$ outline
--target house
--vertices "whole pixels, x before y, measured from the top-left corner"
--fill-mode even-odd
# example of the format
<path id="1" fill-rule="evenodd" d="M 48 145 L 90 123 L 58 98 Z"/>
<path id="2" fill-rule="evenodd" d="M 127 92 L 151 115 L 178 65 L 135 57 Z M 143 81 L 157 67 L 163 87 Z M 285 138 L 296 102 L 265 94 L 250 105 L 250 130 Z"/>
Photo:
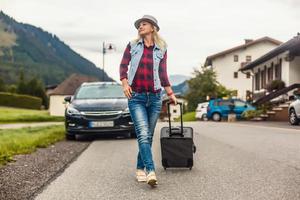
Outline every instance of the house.
<path id="1" fill-rule="evenodd" d="M 244 73 L 249 73 L 253 74 L 253 84 L 252 82 L 253 100 L 255 101 L 267 95 L 267 86 L 274 80 L 280 80 L 284 82 L 286 87 L 291 87 L 290 91 L 286 90 L 288 95 L 292 95 L 292 89 L 297 89 L 291 85 L 300 84 L 300 33 L 298 35 L 274 49 L 270 51 L 248 64 L 244 66 L 241 70 Z"/>
<path id="2" fill-rule="evenodd" d="M 50 97 L 49 108 L 50 115 L 57 116 L 64 116 L 64 115 L 66 104 L 64 100 L 65 97 L 74 95 L 78 87 L 84 82 L 95 82 L 99 79 L 92 77 L 77 74 L 73 74 L 60 84 L 52 91 L 49 94 Z"/>
<path id="3" fill-rule="evenodd" d="M 163 121 L 168 121 L 168 113 L 167 102 L 169 101 L 169 97 L 168 99 L 167 95 L 164 95 L 162 102 L 162 107 L 160 115 L 160 119 Z M 171 121 L 175 121 L 173 120 L 180 117 L 180 105 L 175 105 L 171 104 L 170 107 L 170 117 Z M 183 106 L 186 106 L 187 104 L 186 100 L 183 97 L 183 96 L 178 93 L 175 93 L 176 99 L 177 97 L 177 102 L 179 102 L 183 104 Z"/>
<path id="4" fill-rule="evenodd" d="M 54 84 L 56 85 L 48 85 L 45 87 L 46 95 L 49 96 L 58 85 Z"/>
<path id="5" fill-rule="evenodd" d="M 268 37 L 264 37 L 257 40 L 246 39 L 244 44 L 234 47 L 207 57 L 204 66 L 207 67 L 212 67 L 217 74 L 217 81 L 223 85 L 227 88 L 235 91 L 237 97 L 246 100 L 247 93 L 251 91 L 252 86 L 251 73 L 247 72 L 243 73 L 239 70 L 248 63 L 256 59 L 275 48 L 279 46 L 281 42 L 272 38 Z"/>

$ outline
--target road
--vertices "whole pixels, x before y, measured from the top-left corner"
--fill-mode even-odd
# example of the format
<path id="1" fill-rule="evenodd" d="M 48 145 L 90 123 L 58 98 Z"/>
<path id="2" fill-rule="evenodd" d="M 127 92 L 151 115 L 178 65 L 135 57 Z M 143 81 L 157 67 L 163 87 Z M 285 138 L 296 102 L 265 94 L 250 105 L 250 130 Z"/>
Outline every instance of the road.
<path id="1" fill-rule="evenodd" d="M 97 139 L 59 176 L 44 189 L 35 199 L 42 200 L 97 199 L 166 199 L 225 200 L 300 200 L 300 129 L 295 129 L 260 126 L 249 124 L 234 123 L 190 122 L 184 126 L 192 126 L 195 132 L 194 139 L 197 149 L 194 159 L 195 164 L 192 170 L 182 169 L 163 169 L 160 160 L 160 149 L 159 134 L 160 128 L 167 125 L 167 123 L 157 123 L 153 149 L 159 186 L 153 189 L 144 183 L 136 183 L 134 175 L 137 144 L 134 139 Z"/>

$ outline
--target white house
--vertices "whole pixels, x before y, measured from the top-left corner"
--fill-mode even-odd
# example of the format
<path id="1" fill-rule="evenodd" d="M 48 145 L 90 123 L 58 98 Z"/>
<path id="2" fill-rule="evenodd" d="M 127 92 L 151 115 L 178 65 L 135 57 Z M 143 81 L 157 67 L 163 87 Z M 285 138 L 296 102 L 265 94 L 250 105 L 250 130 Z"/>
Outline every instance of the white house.
<path id="1" fill-rule="evenodd" d="M 232 90 L 236 90 L 237 96 L 238 97 L 245 100 L 246 98 L 247 91 L 251 91 L 252 85 L 251 75 L 249 72 L 243 73 L 239 70 L 245 65 L 253 60 L 254 60 L 280 45 L 281 43 L 280 41 L 273 39 L 269 37 L 264 37 L 256 40 L 246 39 L 244 44 L 237 46 L 215 54 L 207 57 L 205 63 L 205 67 L 212 67 L 216 71 L 217 75 L 217 81 L 223 85 L 227 88 Z"/>
<path id="2" fill-rule="evenodd" d="M 96 78 L 82 75 L 74 74 L 72 74 L 72 75 L 60 84 L 52 91 L 49 94 L 50 98 L 49 107 L 49 111 L 50 115 L 55 116 L 64 116 L 65 109 L 67 105 L 64 99 L 67 96 L 71 96 L 75 93 L 77 88 L 84 82 L 90 82 L 99 81 Z"/>
<path id="3" fill-rule="evenodd" d="M 240 71 L 251 73 L 253 74 L 253 81 L 252 88 L 253 92 L 254 100 L 260 98 L 266 94 L 266 87 L 271 81 L 276 80 L 282 80 L 285 84 L 285 86 L 290 86 L 297 83 L 300 83 L 300 35 L 298 35 L 274 49 L 268 52 L 252 62 L 244 66 Z"/>
<path id="4" fill-rule="evenodd" d="M 164 96 L 163 99 L 162 103 L 162 107 L 160 117 L 161 120 L 166 121 L 168 120 L 168 117 L 167 112 L 168 114 L 167 107 L 167 103 L 169 100 L 170 99 L 166 96 Z M 180 117 L 180 105 L 175 105 L 171 104 L 170 107 L 170 117 L 171 121 L 175 121 L 173 120 Z M 182 103 L 184 105 L 182 106 L 187 106 L 187 101 L 179 94 L 175 94 L 178 103 Z"/>

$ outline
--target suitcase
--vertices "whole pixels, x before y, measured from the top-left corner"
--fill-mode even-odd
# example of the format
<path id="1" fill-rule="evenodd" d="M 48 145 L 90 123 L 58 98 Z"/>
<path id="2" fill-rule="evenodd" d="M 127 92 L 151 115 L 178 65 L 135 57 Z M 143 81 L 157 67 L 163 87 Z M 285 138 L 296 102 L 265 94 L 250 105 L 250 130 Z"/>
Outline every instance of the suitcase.
<path id="1" fill-rule="evenodd" d="M 162 165 L 166 171 L 166 168 L 188 168 L 191 170 L 193 166 L 193 154 L 197 151 L 193 141 L 193 131 L 192 127 L 183 127 L 182 112 L 182 103 L 177 103 L 180 105 L 180 109 L 181 127 L 172 127 L 170 117 L 170 102 L 167 102 L 168 112 L 169 127 L 163 127 L 161 130 L 160 140 L 161 144 L 161 151 Z"/>

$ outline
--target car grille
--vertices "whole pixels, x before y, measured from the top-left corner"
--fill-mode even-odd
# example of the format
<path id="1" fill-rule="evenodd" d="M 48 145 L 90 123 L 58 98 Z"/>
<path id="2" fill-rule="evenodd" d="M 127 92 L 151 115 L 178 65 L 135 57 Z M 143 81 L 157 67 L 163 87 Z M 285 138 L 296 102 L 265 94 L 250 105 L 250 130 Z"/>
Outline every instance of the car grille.
<path id="1" fill-rule="evenodd" d="M 117 115 L 122 113 L 122 111 L 92 111 L 94 112 L 89 111 L 87 112 L 81 112 L 82 115 L 89 116 L 112 116 Z"/>
<path id="2" fill-rule="evenodd" d="M 93 120 L 100 119 L 110 119 L 119 117 L 122 112 L 123 111 L 82 111 L 81 113 L 85 118 Z"/>

